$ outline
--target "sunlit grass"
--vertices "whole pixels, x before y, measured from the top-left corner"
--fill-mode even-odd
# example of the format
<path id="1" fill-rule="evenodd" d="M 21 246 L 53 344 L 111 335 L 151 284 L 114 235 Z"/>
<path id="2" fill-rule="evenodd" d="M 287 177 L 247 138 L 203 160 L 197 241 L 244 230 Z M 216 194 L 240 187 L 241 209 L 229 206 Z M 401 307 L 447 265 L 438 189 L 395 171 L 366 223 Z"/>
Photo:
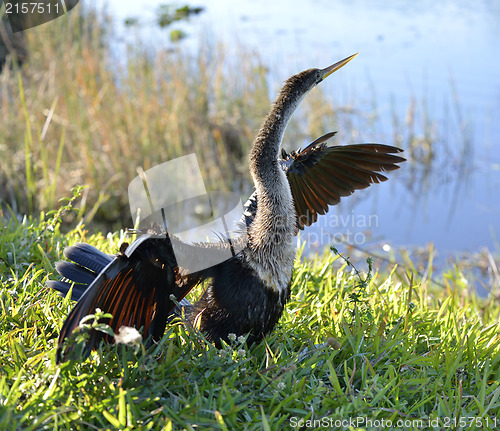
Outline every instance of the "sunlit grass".
<path id="1" fill-rule="evenodd" d="M 46 279 L 54 276 L 54 262 L 62 256 L 62 248 L 77 241 L 86 241 L 110 253 L 118 251 L 124 234 L 89 235 L 81 225 L 65 235 L 61 235 L 56 215 L 41 215 L 41 222 L 11 220 L 1 224 L 0 269 L 2 285 L 0 293 L 0 429 L 163 429 L 283 429 L 308 420 L 339 420 L 359 417 L 376 421 L 391 421 L 394 429 L 426 429 L 419 421 L 460 419 L 481 420 L 485 429 L 494 429 L 500 407 L 500 307 L 498 302 L 481 299 L 468 292 L 459 270 L 449 272 L 444 279 L 445 289 L 430 289 L 431 282 L 409 272 L 409 277 L 394 268 L 378 272 L 378 263 L 370 272 L 368 264 L 354 269 L 345 262 L 347 258 L 328 251 L 315 258 L 297 260 L 290 302 L 276 329 L 264 342 L 250 348 L 237 341 L 219 351 L 180 322 L 169 326 L 161 342 L 144 353 L 131 347 L 104 346 L 86 362 L 73 361 L 57 366 L 54 361 L 57 335 L 72 303 L 45 288 Z"/>
<path id="2" fill-rule="evenodd" d="M 76 184 L 88 184 L 79 211 L 73 213 L 74 222 L 93 219 L 112 227 L 130 225 L 126 190 L 139 165 L 145 169 L 193 151 L 201 158 L 207 186 L 238 190 L 250 186 L 246 155 L 275 90 L 258 55 L 242 48 L 238 57 L 229 57 L 225 48 L 208 42 L 195 53 L 147 47 L 140 43 L 127 47 L 125 60 L 119 62 L 112 54 L 105 20 L 92 14 L 81 18 L 76 10 L 67 17 L 27 32 L 31 58 L 21 72 L 7 69 L 0 75 L 0 203 L 4 210 L 0 214 L 0 429 L 83 429 L 130 428 L 283 429 L 304 420 L 362 418 L 377 420 L 442 420 L 482 420 L 483 429 L 494 429 L 500 407 L 500 366 L 499 329 L 500 307 L 493 294 L 487 299 L 477 298 L 463 274 L 467 263 L 461 258 L 433 281 L 432 252 L 420 263 L 403 254 L 401 267 L 375 261 L 375 270 L 368 277 L 367 265 L 357 262 L 358 274 L 333 252 L 297 260 L 290 304 L 275 331 L 264 342 L 249 349 L 238 342 L 219 351 L 179 323 L 171 326 L 160 343 L 144 355 L 126 347 L 103 347 L 90 362 L 54 365 L 56 336 L 72 304 L 44 288 L 64 247 L 80 240 L 113 254 L 125 239 L 123 233 L 90 235 L 81 224 L 63 236 L 57 217 L 45 214 Z M 439 145 L 444 139 L 436 123 L 427 116 L 426 101 L 413 99 L 403 116 L 393 108 L 391 144 L 403 146 L 409 159 L 410 183 L 425 184 L 431 169 L 440 169 L 437 152 L 453 150 Z M 306 99 L 286 134 L 295 138 L 286 144 L 297 147 L 327 131 L 340 129 L 345 142 L 357 142 L 360 124 L 376 123 L 376 105 L 371 113 L 354 111 L 351 106 L 335 106 L 319 88 Z M 467 161 L 471 145 L 463 121 L 458 121 L 463 140 L 458 147 L 460 160 Z M 482 258 L 485 270 L 500 279 L 495 261 L 486 253 Z M 460 118 L 459 102 L 450 109 Z M 424 429 L 416 423 L 399 429 Z M 26 212 L 36 217 L 17 218 Z"/>

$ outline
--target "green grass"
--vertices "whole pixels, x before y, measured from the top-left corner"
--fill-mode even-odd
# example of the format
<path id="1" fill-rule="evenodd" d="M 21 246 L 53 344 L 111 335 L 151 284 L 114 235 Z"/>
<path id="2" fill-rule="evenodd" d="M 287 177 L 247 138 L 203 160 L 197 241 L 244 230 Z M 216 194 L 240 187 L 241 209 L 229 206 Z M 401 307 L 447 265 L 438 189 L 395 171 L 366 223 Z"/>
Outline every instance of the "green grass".
<path id="1" fill-rule="evenodd" d="M 295 268 L 291 299 L 276 329 L 264 342 L 250 348 L 237 341 L 219 351 L 180 322 L 169 326 L 161 342 L 146 351 L 124 346 L 104 346 L 87 361 L 54 365 L 55 349 L 59 329 L 71 306 L 70 301 L 46 289 L 45 281 L 54 275 L 54 262 L 62 257 L 62 248 L 77 241 L 86 241 L 108 252 L 116 252 L 124 238 L 123 234 L 89 235 L 81 225 L 64 235 L 60 233 L 59 214 L 41 215 L 41 221 L 8 219 L 4 213 L 1 219 L 0 270 L 2 285 L 0 293 L 0 430 L 59 429 L 284 429 L 316 420 L 323 426 L 337 420 L 371 420 L 371 427 L 359 422 L 360 429 L 381 429 L 373 426 L 391 421 L 394 429 L 433 429 L 432 424 L 483 422 L 483 429 L 494 429 L 494 421 L 500 419 L 500 307 L 498 303 L 469 296 L 460 270 L 450 271 L 445 278 L 447 289 L 431 289 L 430 282 L 399 275 L 397 268 L 385 273 L 351 268 L 343 258 L 330 251 L 315 258 L 298 260 Z M 333 267 L 340 262 L 345 262 L 340 269 Z M 459 426 L 450 429 L 475 429 Z"/>
<path id="2" fill-rule="evenodd" d="M 297 260 L 291 301 L 276 330 L 264 342 L 249 349 L 238 342 L 219 351 L 178 322 L 169 327 L 161 343 L 145 352 L 122 346 L 104 347 L 85 363 L 69 362 L 57 367 L 54 362 L 57 335 L 72 304 L 44 287 L 64 247 L 77 241 L 86 241 L 112 254 L 125 239 L 123 233 L 90 235 L 79 221 L 95 218 L 107 226 L 130 225 L 126 187 L 140 165 L 146 169 L 172 158 L 195 151 L 204 160 L 207 188 L 238 189 L 249 183 L 246 155 L 255 132 L 269 107 L 271 90 L 266 68 L 257 55 L 242 48 L 234 58 L 214 43 L 206 43 L 194 56 L 180 50 L 169 51 L 138 45 L 127 47 L 127 63 L 117 64 L 111 53 L 105 22 L 91 13 L 81 16 L 76 12 L 26 33 L 32 57 L 21 72 L 6 69 L 0 77 L 0 209 L 0 327 L 0 429 L 275 429 L 288 428 L 302 420 L 346 420 L 357 417 L 381 421 L 415 420 L 399 429 L 427 429 L 417 421 L 440 420 L 439 427 L 481 420 L 487 430 L 500 418 L 500 306 L 493 296 L 483 300 L 471 294 L 461 264 L 448 269 L 439 281 L 444 288 L 432 282 L 432 258 L 422 270 L 405 257 L 405 268 L 413 268 L 413 283 L 410 271 L 375 260 L 373 272 L 364 264 L 357 264 L 364 272 L 357 272 L 331 250 L 319 257 Z M 338 127 L 343 143 L 358 141 L 360 115 L 349 106 L 335 107 L 320 89 L 309 95 L 288 130 L 286 140 L 289 149 Z M 405 122 L 393 113 L 394 142 L 408 149 L 412 170 L 431 168 L 436 159 L 437 126 L 426 116 L 425 103 L 411 102 Z M 71 212 L 74 229 L 61 234 L 60 213 L 44 214 L 76 184 L 88 184 L 78 211 Z M 6 209 L 9 205 L 16 214 L 37 214 L 20 221 Z M 215 184 L 224 179 L 241 178 L 241 184 Z M 370 135 L 376 119 L 367 116 L 365 125 Z"/>

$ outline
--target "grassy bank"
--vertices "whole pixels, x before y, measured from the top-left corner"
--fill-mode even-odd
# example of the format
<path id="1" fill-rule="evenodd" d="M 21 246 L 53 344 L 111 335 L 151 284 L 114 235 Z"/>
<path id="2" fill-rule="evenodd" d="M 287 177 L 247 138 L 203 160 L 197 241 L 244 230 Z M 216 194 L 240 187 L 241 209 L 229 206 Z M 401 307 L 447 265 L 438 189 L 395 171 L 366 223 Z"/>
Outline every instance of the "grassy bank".
<path id="1" fill-rule="evenodd" d="M 113 254 L 124 240 L 123 234 L 89 234 L 81 224 L 63 236 L 58 214 L 44 214 L 76 184 L 88 184 L 78 211 L 64 214 L 65 220 L 96 220 L 106 227 L 131 226 L 126 190 L 139 165 L 145 169 L 193 151 L 203 160 L 207 187 L 241 190 L 249 185 L 246 157 L 253 135 L 269 107 L 271 88 L 267 70 L 256 54 L 242 49 L 238 56 L 229 56 L 225 48 L 207 43 L 194 53 L 137 44 L 123 48 L 123 59 L 113 53 L 106 20 L 91 13 L 82 17 L 75 12 L 27 33 L 30 59 L 21 71 L 6 69 L 0 76 L 0 236 L 0 429 L 282 429 L 292 426 L 357 425 L 361 428 L 380 429 L 392 424 L 394 429 L 472 429 L 471 423 L 491 430 L 500 424 L 500 365 L 499 328 L 500 306 L 493 298 L 475 298 L 459 264 L 440 275 L 439 286 L 431 281 L 432 261 L 422 269 L 405 257 L 406 268 L 417 268 L 424 276 L 375 260 L 373 271 L 363 262 L 359 273 L 331 250 L 316 258 L 297 259 L 291 300 L 276 330 L 262 344 L 249 348 L 239 341 L 219 351 L 178 322 L 170 327 L 159 345 L 145 352 L 122 346 L 102 348 L 89 362 L 54 365 L 56 338 L 72 303 L 44 288 L 64 247 L 82 240 Z M 309 96 L 287 131 L 286 145 L 292 149 L 328 130 L 341 129 L 346 144 L 358 135 L 359 115 L 349 107 L 334 106 L 319 89 Z M 436 158 L 436 129 L 416 102 L 412 102 L 406 121 L 395 115 L 393 142 L 408 150 L 412 171 L 407 183 L 424 184 Z M 37 215 L 20 220 L 18 214 Z M 371 117 L 363 119 L 369 131 Z"/>
<path id="2" fill-rule="evenodd" d="M 54 364 L 57 335 L 71 303 L 43 287 L 65 245 L 84 240 L 109 252 L 115 252 L 124 238 L 119 235 L 90 235 L 80 226 L 62 237 L 55 217 L 42 216 L 42 222 L 12 221 L 1 224 L 0 267 L 2 286 L 0 293 L 0 428 L 5 430 L 56 429 L 248 429 L 276 429 L 312 425 L 308 420 L 322 420 L 321 425 L 347 425 L 353 420 L 362 429 L 379 429 L 390 420 L 394 429 L 437 429 L 441 428 L 468 429 L 470 423 L 483 423 L 483 429 L 494 429 L 500 409 L 500 333 L 498 323 L 500 307 L 496 302 L 470 296 L 460 270 L 451 271 L 443 280 L 447 289 L 434 289 L 430 282 L 414 278 L 412 282 L 397 270 L 381 273 L 368 270 L 368 264 L 357 273 L 347 265 L 333 270 L 333 262 L 343 258 L 330 251 L 319 257 L 296 263 L 291 300 L 277 328 L 264 342 L 250 349 L 236 340 L 233 345 L 217 350 L 179 322 L 169 327 L 161 343 L 144 353 L 131 347 L 104 347 L 93 356 L 93 362 Z"/>

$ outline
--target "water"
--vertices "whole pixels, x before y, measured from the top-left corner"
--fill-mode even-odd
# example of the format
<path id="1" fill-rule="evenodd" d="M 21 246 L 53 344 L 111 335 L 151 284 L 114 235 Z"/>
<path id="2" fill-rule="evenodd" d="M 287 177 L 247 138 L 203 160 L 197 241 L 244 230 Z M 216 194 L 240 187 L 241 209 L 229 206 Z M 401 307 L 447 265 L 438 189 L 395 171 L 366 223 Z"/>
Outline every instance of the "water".
<path id="1" fill-rule="evenodd" d="M 311 67 L 322 67 L 358 51 L 361 55 L 323 84 L 327 93 L 340 104 L 354 102 L 360 111 L 370 113 L 376 107 L 376 120 L 360 133 L 359 142 L 372 141 L 394 144 L 393 115 L 398 116 L 402 129 L 412 100 L 416 107 L 417 120 L 413 128 L 415 135 L 422 138 L 430 130 L 436 130 L 435 143 L 436 159 L 429 165 L 416 158 L 404 165 L 388 182 L 357 193 L 330 212 L 333 216 L 321 218 L 317 225 L 307 231 L 310 242 L 330 243 L 332 236 L 338 238 L 339 232 L 350 235 L 355 245 L 384 253 L 391 247 L 423 246 L 432 242 L 442 257 L 465 252 L 475 252 L 486 247 L 498 254 L 500 233 L 500 154 L 500 61 L 498 57 L 498 42 L 500 38 L 500 3 L 496 1 L 430 1 L 402 2 L 303 0 L 253 1 L 202 0 L 182 2 L 194 6 L 204 6 L 205 12 L 185 22 L 173 25 L 191 35 L 182 42 L 187 49 L 193 48 L 208 34 L 235 51 L 242 44 L 259 52 L 277 88 L 289 74 Z M 153 27 L 155 9 L 161 1 L 134 2 L 113 0 L 107 2 L 109 10 L 120 23 L 125 17 L 136 16 L 145 24 L 139 30 L 143 37 L 167 44 L 169 30 L 159 30 Z M 126 40 L 131 30 L 122 28 L 119 33 Z M 368 227 L 362 224 L 362 219 L 371 220 Z"/>

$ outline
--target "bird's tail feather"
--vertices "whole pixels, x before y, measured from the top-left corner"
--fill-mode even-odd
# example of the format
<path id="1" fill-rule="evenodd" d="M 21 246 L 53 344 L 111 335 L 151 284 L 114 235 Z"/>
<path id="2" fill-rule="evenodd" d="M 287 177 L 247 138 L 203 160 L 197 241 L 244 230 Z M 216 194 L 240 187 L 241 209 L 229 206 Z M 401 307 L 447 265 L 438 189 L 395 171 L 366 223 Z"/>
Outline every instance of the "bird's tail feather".
<path id="1" fill-rule="evenodd" d="M 47 283 L 48 287 L 60 292 L 61 296 L 66 296 L 73 285 L 71 300 L 78 301 L 86 290 L 104 269 L 115 257 L 102 252 L 96 248 L 84 243 L 78 243 L 64 249 L 64 255 L 71 261 L 60 261 L 56 263 L 56 269 L 59 274 L 64 277 L 64 281 L 54 280 L 49 280 Z"/>

